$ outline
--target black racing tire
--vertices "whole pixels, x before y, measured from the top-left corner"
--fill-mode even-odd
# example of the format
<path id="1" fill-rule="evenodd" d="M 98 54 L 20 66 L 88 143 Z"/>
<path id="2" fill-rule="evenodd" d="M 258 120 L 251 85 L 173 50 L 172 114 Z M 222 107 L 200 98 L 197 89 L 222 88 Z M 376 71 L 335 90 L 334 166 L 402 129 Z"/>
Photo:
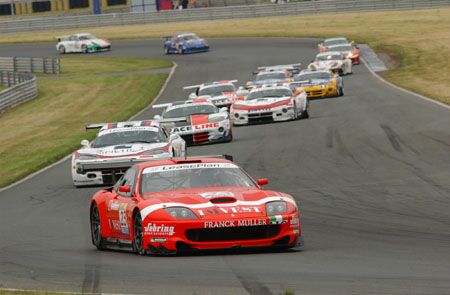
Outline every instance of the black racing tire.
<path id="1" fill-rule="evenodd" d="M 140 213 L 136 213 L 134 216 L 133 233 L 133 239 L 132 244 L 133 252 L 138 255 L 147 255 L 146 250 L 144 250 L 143 243 L 143 238 L 142 219 Z"/>
<path id="2" fill-rule="evenodd" d="M 301 119 L 308 119 L 309 117 L 309 115 L 308 110 L 305 110 L 301 115 Z"/>
<path id="3" fill-rule="evenodd" d="M 225 141 L 226 142 L 231 142 L 233 139 L 233 134 L 231 129 L 230 128 L 230 133 L 228 137 Z"/>
<path id="4" fill-rule="evenodd" d="M 90 214 L 91 236 L 92 242 L 96 247 L 99 250 L 104 250 L 106 247 L 106 242 L 104 238 L 102 237 L 101 232 L 101 224 L 100 211 L 99 213 L 98 207 L 96 203 L 94 203 L 91 207 Z"/>
<path id="5" fill-rule="evenodd" d="M 65 49 L 64 45 L 60 45 L 62 46 L 59 46 L 58 50 L 60 54 L 65 54 L 66 53 L 66 49 Z"/>
<path id="6" fill-rule="evenodd" d="M 81 47 L 81 51 L 84 53 L 89 53 L 88 47 L 86 45 L 82 45 Z"/>
<path id="7" fill-rule="evenodd" d="M 294 112 L 295 116 L 294 120 L 300 119 L 300 115 L 296 104 L 294 100 Z"/>

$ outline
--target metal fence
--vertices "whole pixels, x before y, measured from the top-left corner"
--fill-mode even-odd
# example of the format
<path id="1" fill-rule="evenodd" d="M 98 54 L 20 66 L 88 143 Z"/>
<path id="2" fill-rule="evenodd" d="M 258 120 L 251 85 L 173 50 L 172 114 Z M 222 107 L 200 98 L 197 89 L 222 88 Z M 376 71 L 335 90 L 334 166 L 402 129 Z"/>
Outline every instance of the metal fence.
<path id="1" fill-rule="evenodd" d="M 4 71 L 0 71 L 0 83 L 5 86 L 10 87 L 0 92 L 0 113 L 17 105 L 30 100 L 36 97 L 38 93 L 37 83 L 35 77 L 29 73 L 19 73 Z"/>
<path id="2" fill-rule="evenodd" d="M 42 73 L 55 74 L 60 74 L 60 61 L 58 57 L 35 58 L 25 57 L 0 57 L 0 70 L 14 72 Z"/>
<path id="3" fill-rule="evenodd" d="M 312 1 L 278 4 L 271 4 L 240 6 L 218 7 L 163 11 L 157 12 L 144 12 L 92 15 L 68 16 L 1 21 L 0 25 L 0 33 L 28 31 L 38 31 L 59 29 L 80 28 L 120 25 L 175 22 L 199 20 L 208 20 L 261 17 L 272 16 L 298 15 L 324 13 L 377 10 L 388 10 L 442 7 L 450 6 L 450 0 L 318 0 Z"/>

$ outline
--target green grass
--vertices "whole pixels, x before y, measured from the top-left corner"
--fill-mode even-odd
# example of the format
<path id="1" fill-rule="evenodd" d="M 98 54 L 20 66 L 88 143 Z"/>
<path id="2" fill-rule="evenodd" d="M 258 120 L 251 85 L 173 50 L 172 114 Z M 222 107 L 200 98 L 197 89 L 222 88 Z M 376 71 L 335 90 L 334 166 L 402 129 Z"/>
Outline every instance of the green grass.
<path id="1" fill-rule="evenodd" d="M 0 188 L 17 180 L 54 162 L 75 150 L 79 146 L 82 139 L 92 139 L 96 131 L 86 132 L 83 127 L 89 123 L 118 121 L 127 119 L 149 104 L 158 93 L 167 78 L 167 74 L 133 74 L 108 76 L 107 73 L 170 66 L 170 62 L 155 60 L 132 58 L 109 58 L 95 57 L 87 59 L 70 57 L 62 59 L 63 73 L 67 71 L 71 79 L 47 79 L 38 81 L 39 97 L 0 115 L 0 125 L 2 129 L 0 136 L 0 168 Z"/>
<path id="2" fill-rule="evenodd" d="M 106 27 L 90 28 L 90 32 L 100 37 L 111 39 L 127 39 L 154 38 L 180 31 L 196 31 L 200 36 L 209 37 L 317 37 L 346 36 L 355 41 L 367 43 L 374 48 L 386 50 L 399 58 L 400 66 L 383 75 L 386 79 L 400 86 L 425 95 L 450 105 L 450 33 L 450 8 L 437 8 L 432 9 L 393 11 L 361 12 L 311 15 L 310 16 L 268 17 L 260 18 L 188 22 L 155 24 L 146 24 Z M 54 42 L 54 36 L 62 34 L 68 34 L 80 31 L 78 29 L 70 30 L 46 31 L 27 33 L 21 33 L 1 34 L 0 43 L 40 42 L 45 41 Z"/>

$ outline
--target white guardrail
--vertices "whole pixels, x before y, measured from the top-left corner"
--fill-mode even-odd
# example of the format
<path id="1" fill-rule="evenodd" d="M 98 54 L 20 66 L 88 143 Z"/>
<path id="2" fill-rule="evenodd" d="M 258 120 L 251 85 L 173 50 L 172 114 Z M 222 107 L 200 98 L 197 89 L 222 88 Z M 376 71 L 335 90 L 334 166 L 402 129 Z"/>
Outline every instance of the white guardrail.
<path id="1" fill-rule="evenodd" d="M 59 74 L 60 70 L 60 62 L 58 57 L 32 58 L 34 57 L 0 57 L 0 70 L 5 71 L 15 72 L 38 73 Z"/>
<path id="2" fill-rule="evenodd" d="M 82 28 L 116 25 L 120 25 L 175 22 L 199 20 L 209 20 L 243 18 L 249 18 L 271 16 L 300 15 L 309 14 L 360 11 L 385 10 L 410 9 L 440 7 L 450 6 L 450 0 L 317 0 L 279 4 L 270 4 L 205 8 L 201 8 L 182 10 L 174 10 L 155 12 L 116 13 L 95 15 L 64 16 L 14 20 L 6 20 L 0 22 L 0 33 L 8 33 L 28 31 L 38 31 L 59 29 Z"/>
<path id="3" fill-rule="evenodd" d="M 17 105 L 35 98 L 38 93 L 36 78 L 30 73 L 21 73 L 4 71 L 0 71 L 0 83 L 8 88 L 0 92 L 0 113 Z"/>
<path id="4" fill-rule="evenodd" d="M 60 70 L 60 62 L 58 57 L 35 58 L 27 57 L 0 57 L 0 84 L 9 88 L 0 91 L 0 113 L 22 103 L 37 97 L 38 89 L 36 79 L 32 74 L 33 73 L 59 74 Z"/>

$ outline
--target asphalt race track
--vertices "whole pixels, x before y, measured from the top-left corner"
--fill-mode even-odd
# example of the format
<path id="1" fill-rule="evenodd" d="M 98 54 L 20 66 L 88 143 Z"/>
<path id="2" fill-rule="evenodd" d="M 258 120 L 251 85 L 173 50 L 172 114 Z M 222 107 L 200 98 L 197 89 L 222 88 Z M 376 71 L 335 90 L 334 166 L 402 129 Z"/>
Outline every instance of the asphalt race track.
<path id="1" fill-rule="evenodd" d="M 232 154 L 237 162 L 256 178 L 267 177 L 271 180 L 268 188 L 283 191 L 295 196 L 303 214 L 303 229 L 306 241 L 305 250 L 285 252 L 262 251 L 223 252 L 171 257 L 140 257 L 127 252 L 115 251 L 99 252 L 90 242 L 88 206 L 91 194 L 99 188 L 74 189 L 71 182 L 68 160 L 15 187 L 0 193 L 0 287 L 67 290 L 72 291 L 160 294 L 278 294 L 289 288 L 298 294 L 450 294 L 450 110 L 391 88 L 373 77 L 364 65 L 354 66 L 354 74 L 344 78 L 346 96 L 312 101 L 309 120 L 235 128 L 233 143 L 204 146 L 189 149 L 189 154 Z M 218 79 L 238 79 L 243 84 L 258 65 L 302 62 L 306 64 L 315 56 L 317 40 L 287 39 L 210 39 L 212 51 L 205 54 L 163 57 L 160 40 L 113 42 L 113 51 L 103 55 L 117 55 L 171 58 L 179 65 L 160 102 L 185 98 L 189 93 L 182 91 L 182 86 Z M 0 56 L 48 56 L 56 54 L 54 44 L 0 46 Z M 153 118 L 154 112 L 146 111 L 139 118 Z"/>

